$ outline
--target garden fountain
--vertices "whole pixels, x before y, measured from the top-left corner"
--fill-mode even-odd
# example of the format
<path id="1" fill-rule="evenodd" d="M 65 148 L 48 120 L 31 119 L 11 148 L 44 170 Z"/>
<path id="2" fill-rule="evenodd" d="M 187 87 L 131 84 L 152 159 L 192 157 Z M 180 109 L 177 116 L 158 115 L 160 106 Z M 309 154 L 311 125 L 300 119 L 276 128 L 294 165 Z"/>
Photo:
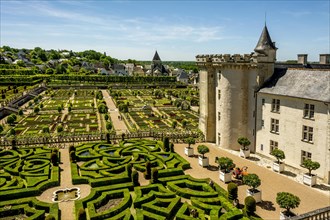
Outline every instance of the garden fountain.
<path id="1" fill-rule="evenodd" d="M 74 200 L 76 200 L 80 198 L 80 188 L 76 187 L 72 187 L 74 188 L 69 188 L 56 190 L 53 194 L 52 201 L 55 202 L 64 202 Z"/>

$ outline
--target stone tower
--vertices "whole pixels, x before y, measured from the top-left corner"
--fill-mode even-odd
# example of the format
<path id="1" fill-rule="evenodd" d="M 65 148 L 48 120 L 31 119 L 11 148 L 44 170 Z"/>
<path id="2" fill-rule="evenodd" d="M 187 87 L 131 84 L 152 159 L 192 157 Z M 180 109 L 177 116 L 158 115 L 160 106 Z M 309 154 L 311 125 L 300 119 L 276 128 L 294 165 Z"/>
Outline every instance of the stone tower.
<path id="1" fill-rule="evenodd" d="M 246 54 L 242 55 L 238 54 L 230 55 L 230 54 L 196 55 L 197 64 L 200 68 L 200 115 L 199 128 L 204 133 L 206 142 L 215 142 L 219 147 L 238 150 L 240 146 L 237 142 L 238 137 L 247 137 L 251 142 L 250 148 L 254 152 L 255 142 L 255 112 L 256 104 L 255 93 L 265 80 L 269 78 L 274 72 L 274 64 L 276 60 L 276 49 L 275 44 L 271 40 L 267 27 L 265 26 L 254 50 L 251 54 Z"/>

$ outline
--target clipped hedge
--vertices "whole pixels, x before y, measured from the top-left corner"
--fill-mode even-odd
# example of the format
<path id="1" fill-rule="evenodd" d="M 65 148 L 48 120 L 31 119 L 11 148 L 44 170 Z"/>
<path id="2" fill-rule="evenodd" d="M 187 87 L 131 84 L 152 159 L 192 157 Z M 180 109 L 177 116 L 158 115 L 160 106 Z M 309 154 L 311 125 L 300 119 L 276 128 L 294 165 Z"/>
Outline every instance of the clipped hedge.
<path id="1" fill-rule="evenodd" d="M 222 206 L 221 207 L 221 203 L 218 197 L 212 198 L 198 198 L 192 197 L 191 200 L 192 205 L 193 205 L 205 211 L 205 213 L 209 215 L 211 210 L 221 210 Z"/>
<path id="2" fill-rule="evenodd" d="M 87 203 L 87 207 L 89 211 L 89 216 L 91 220 L 103 219 L 112 217 L 118 214 L 119 214 L 126 209 L 129 209 L 132 204 L 132 199 L 131 197 L 128 189 L 120 189 L 122 190 L 118 190 L 107 192 L 102 192 L 101 196 L 100 196 L 96 199 L 92 201 Z M 123 202 L 122 200 L 116 207 L 113 207 L 105 211 L 99 213 L 94 209 L 101 207 L 107 203 L 109 199 L 116 199 L 119 198 L 123 198 Z"/>
<path id="3" fill-rule="evenodd" d="M 142 209 L 156 214 L 162 216 L 166 217 L 168 219 L 172 219 L 174 216 L 178 208 L 179 207 L 180 207 L 181 198 L 179 197 L 174 197 L 176 198 L 171 198 L 167 199 L 163 198 L 157 198 L 154 200 L 150 202 L 143 204 L 142 205 Z"/>
<path id="4" fill-rule="evenodd" d="M 89 179 L 89 183 L 92 187 L 96 187 L 110 185 L 124 183 L 131 182 L 131 178 L 126 175 L 122 176 L 116 177 L 108 177 L 97 179 Z"/>
<path id="5" fill-rule="evenodd" d="M 143 196 L 139 195 L 134 201 L 134 207 L 137 208 L 141 208 L 142 205 L 146 203 L 154 201 L 157 198 L 175 198 L 176 196 L 175 194 L 169 191 L 168 192 L 164 192 L 160 191 L 161 192 L 152 191 L 151 192 Z"/>
<path id="6" fill-rule="evenodd" d="M 184 179 L 185 180 L 180 180 L 168 182 L 167 185 L 168 188 L 173 191 L 178 195 L 185 198 L 189 199 L 192 197 L 204 197 L 208 198 L 213 197 L 217 197 L 218 193 L 211 188 L 207 183 L 199 183 Z"/>
<path id="7" fill-rule="evenodd" d="M 60 218 L 60 212 L 57 203 L 53 203 L 51 204 L 39 201 L 34 197 L 27 197 L 25 198 L 18 199 L 12 200 L 0 201 L 0 218 L 17 214 L 25 213 L 28 217 L 29 215 L 29 219 L 45 219 L 45 214 L 48 213 L 48 214 L 53 216 L 56 220 Z M 5 206 L 11 206 L 10 210 L 5 209 Z M 20 213 L 16 213 L 19 209 Z"/>
<path id="8" fill-rule="evenodd" d="M 230 211 L 231 212 L 226 212 L 226 213 L 220 216 L 220 220 L 232 220 L 243 219 L 243 213 L 238 209 L 236 208 Z"/>
<path id="9" fill-rule="evenodd" d="M 51 179 L 44 181 L 33 187 L 23 188 L 11 187 L 13 188 L 3 188 L 5 189 L 0 191 L 0 198 L 5 198 L 9 200 L 11 199 L 15 199 L 23 197 L 28 197 L 40 195 L 43 191 L 49 188 L 54 187 L 59 185 L 59 171 L 60 173 L 59 167 L 54 166 L 52 169 Z"/>
<path id="10" fill-rule="evenodd" d="M 76 149 L 76 154 L 75 152 L 76 158 L 76 160 L 83 161 L 88 161 L 94 159 L 101 159 L 103 155 L 99 154 L 93 150 L 91 148 L 87 150 L 83 149 L 83 150 L 79 148 L 79 149 L 80 150 Z M 81 155 L 85 153 L 85 152 L 89 153 L 87 154 L 89 155 Z"/>
<path id="11" fill-rule="evenodd" d="M 110 219 L 113 220 L 134 220 L 133 216 L 130 209 L 126 209 L 120 213 L 116 215 L 111 217 Z"/>
<path id="12" fill-rule="evenodd" d="M 78 165 L 75 163 L 71 163 L 71 170 L 72 182 L 74 185 L 79 184 L 87 184 L 89 183 L 88 178 L 84 177 L 80 177 L 78 171 Z"/>
<path id="13" fill-rule="evenodd" d="M 77 215 L 80 208 L 84 208 L 83 209 L 87 207 L 87 203 L 96 199 L 104 192 L 115 190 L 124 189 L 133 190 L 133 185 L 130 181 L 129 183 L 125 183 L 119 184 L 110 185 L 94 188 L 91 189 L 91 193 L 86 197 L 84 199 L 78 200 L 75 201 L 75 209 L 76 215 Z"/>
<path id="14" fill-rule="evenodd" d="M 139 209 L 137 209 L 136 212 L 136 216 L 137 218 L 135 219 L 140 219 L 157 220 L 167 220 L 167 218 L 163 216 L 152 213 L 145 210 Z"/>
<path id="15" fill-rule="evenodd" d="M 174 168 L 170 169 L 167 169 L 159 170 L 158 174 L 158 178 L 169 177 L 171 176 L 184 175 L 184 171 L 180 168 Z"/>
<path id="16" fill-rule="evenodd" d="M 176 215 L 176 219 L 179 220 L 194 220 L 197 218 L 192 217 L 190 212 L 191 212 L 192 209 L 195 209 L 198 213 L 198 218 L 202 220 L 206 220 L 204 211 L 185 202 L 178 211 Z"/>

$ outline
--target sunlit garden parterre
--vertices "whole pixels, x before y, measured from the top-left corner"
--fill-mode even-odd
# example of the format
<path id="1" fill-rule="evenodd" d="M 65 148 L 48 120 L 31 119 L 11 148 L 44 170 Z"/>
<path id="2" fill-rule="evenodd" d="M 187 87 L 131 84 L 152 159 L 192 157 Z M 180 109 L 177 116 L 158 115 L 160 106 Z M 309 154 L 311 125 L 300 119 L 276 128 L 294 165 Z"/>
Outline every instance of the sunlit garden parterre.
<path id="1" fill-rule="evenodd" d="M 26 148 L 0 151 L 0 219 L 43 219 L 48 215 L 58 218 L 59 214 L 58 204 L 45 203 L 36 199 L 35 196 L 40 195 L 45 189 L 60 185 L 60 170 L 58 166 L 59 156 L 58 150 L 53 150 L 46 147 L 38 147 L 34 148 Z"/>
<path id="2" fill-rule="evenodd" d="M 9 135 L 29 136 L 34 135 L 58 135 L 62 133 L 76 133 L 97 132 L 101 130 L 102 123 L 102 119 L 99 115 L 98 117 L 97 106 L 98 101 L 95 101 L 95 90 L 49 90 L 43 94 L 36 97 L 28 103 L 25 108 L 25 115 L 23 115 L 23 110 L 21 115 L 15 115 L 15 120 L 9 123 L 8 120 L 13 114 L 4 119 L 8 122 L 6 123 L 3 133 L 7 133 Z M 27 114 L 29 110 L 31 113 Z"/>
<path id="3" fill-rule="evenodd" d="M 95 144 L 84 144 L 71 149 L 70 153 L 72 162 L 71 166 L 72 172 L 72 179 L 75 184 L 87 183 L 93 187 L 90 195 L 84 199 L 75 201 L 75 212 L 78 219 L 103 219 L 107 218 L 116 219 L 171 219 L 175 217 L 178 219 L 191 219 L 195 218 L 206 219 L 237 219 L 243 217 L 242 212 L 232 205 L 232 203 L 227 198 L 227 192 L 216 184 L 209 186 L 209 179 L 196 179 L 184 174 L 184 170 L 190 167 L 189 163 L 185 159 L 173 152 L 173 148 L 167 148 L 161 141 L 141 140 L 128 140 L 116 145 L 103 143 Z M 142 174 L 144 178 L 149 179 L 149 184 L 140 186 L 138 173 Z M 197 211 L 194 215 L 191 210 Z"/>

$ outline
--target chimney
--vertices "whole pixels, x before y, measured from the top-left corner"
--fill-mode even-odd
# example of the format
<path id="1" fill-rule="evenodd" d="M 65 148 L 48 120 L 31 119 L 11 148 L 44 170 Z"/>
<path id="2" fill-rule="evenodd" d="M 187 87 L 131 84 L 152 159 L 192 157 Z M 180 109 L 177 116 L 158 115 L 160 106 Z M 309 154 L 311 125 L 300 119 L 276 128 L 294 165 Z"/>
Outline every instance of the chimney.
<path id="1" fill-rule="evenodd" d="M 297 55 L 298 57 L 298 64 L 308 65 L 307 64 L 307 58 L 308 54 L 299 54 Z"/>
<path id="2" fill-rule="evenodd" d="M 319 64 L 330 64 L 330 54 L 320 54 L 320 57 Z"/>

